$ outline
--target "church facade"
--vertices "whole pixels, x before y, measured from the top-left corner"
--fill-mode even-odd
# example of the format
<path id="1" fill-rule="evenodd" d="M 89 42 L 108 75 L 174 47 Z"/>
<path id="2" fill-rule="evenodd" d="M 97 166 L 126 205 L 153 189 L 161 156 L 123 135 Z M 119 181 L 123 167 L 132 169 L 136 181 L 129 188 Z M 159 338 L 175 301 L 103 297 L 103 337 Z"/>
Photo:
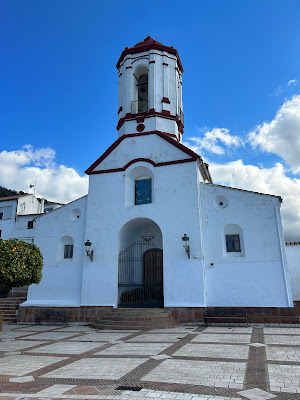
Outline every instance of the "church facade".
<path id="1" fill-rule="evenodd" d="M 147 37 L 144 41 L 123 51 L 118 61 L 118 139 L 85 171 L 89 176 L 89 194 L 36 219 L 34 243 L 41 248 L 44 258 L 43 278 L 40 284 L 29 287 L 28 298 L 18 311 L 23 320 L 30 320 L 36 307 L 61 307 L 86 311 L 77 313 L 76 321 L 88 320 L 89 310 L 98 310 L 104 307 L 133 307 L 146 308 L 163 307 L 175 310 L 202 309 L 206 307 L 293 307 L 289 276 L 285 253 L 280 211 L 281 197 L 214 185 L 208 167 L 200 156 L 182 144 L 184 121 L 182 101 L 182 66 L 177 50 Z"/>

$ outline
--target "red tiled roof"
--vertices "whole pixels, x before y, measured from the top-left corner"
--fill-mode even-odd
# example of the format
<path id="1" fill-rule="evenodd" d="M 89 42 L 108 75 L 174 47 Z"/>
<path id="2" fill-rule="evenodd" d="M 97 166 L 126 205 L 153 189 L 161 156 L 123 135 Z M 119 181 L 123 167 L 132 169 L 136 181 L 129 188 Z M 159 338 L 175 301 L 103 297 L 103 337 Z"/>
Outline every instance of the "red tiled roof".
<path id="1" fill-rule="evenodd" d="M 154 49 L 167 52 L 176 56 L 177 58 L 178 65 L 181 72 L 183 72 L 183 68 L 181 62 L 178 52 L 178 51 L 171 46 L 166 46 L 150 37 L 151 36 L 147 36 L 144 40 L 138 43 L 132 47 L 130 48 L 126 47 L 121 54 L 121 55 L 116 65 L 117 68 L 119 69 L 121 63 L 124 58 L 127 54 L 133 54 L 138 53 L 149 50 Z"/>
<path id="2" fill-rule="evenodd" d="M 10 196 L 6 197 L 2 197 L 1 196 L 0 201 L 12 200 L 20 198 L 25 196 L 29 196 L 31 194 L 22 194 L 20 195 Z"/>

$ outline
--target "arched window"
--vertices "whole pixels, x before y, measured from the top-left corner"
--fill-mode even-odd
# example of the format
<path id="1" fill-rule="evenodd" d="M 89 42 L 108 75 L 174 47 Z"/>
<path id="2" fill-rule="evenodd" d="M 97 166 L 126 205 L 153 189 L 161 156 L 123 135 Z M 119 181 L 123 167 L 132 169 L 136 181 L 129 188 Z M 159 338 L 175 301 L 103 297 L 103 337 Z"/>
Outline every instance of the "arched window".
<path id="1" fill-rule="evenodd" d="M 73 259 L 74 245 L 74 241 L 72 237 L 68 236 L 64 236 L 62 237 L 61 237 L 58 244 L 57 259 L 57 263 L 58 263 L 66 261 L 71 260 Z"/>
<path id="2" fill-rule="evenodd" d="M 148 112 L 148 69 L 145 65 L 139 66 L 138 66 L 134 72 L 134 76 L 135 88 L 134 87 L 135 96 L 134 100 L 132 103 L 132 112 L 133 114 L 142 113 Z"/>
<path id="3" fill-rule="evenodd" d="M 143 112 L 147 112 L 148 110 L 148 73 L 140 76 L 137 80 L 137 85 L 136 83 L 137 88 L 138 106 L 138 113 Z"/>
<path id="4" fill-rule="evenodd" d="M 151 164 L 147 164 L 149 166 L 138 165 L 142 163 L 137 163 L 126 171 L 125 180 L 125 205 L 130 206 L 148 204 L 153 202 L 153 168 Z"/>
<path id="5" fill-rule="evenodd" d="M 241 227 L 235 224 L 229 224 L 224 227 L 223 238 L 223 250 L 224 256 L 229 257 L 238 257 L 245 256 L 245 252 L 244 241 L 243 231 Z"/>

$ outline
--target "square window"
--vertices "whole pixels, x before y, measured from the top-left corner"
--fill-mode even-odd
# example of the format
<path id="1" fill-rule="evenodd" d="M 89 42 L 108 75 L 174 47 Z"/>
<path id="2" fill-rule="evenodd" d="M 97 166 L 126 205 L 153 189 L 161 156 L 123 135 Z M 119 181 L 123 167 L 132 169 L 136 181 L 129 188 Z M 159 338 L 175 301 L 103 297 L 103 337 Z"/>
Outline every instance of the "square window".
<path id="1" fill-rule="evenodd" d="M 28 229 L 33 229 L 33 219 L 32 221 L 28 221 L 27 228 Z"/>
<path id="2" fill-rule="evenodd" d="M 150 179 L 136 180 L 135 183 L 135 205 L 148 204 L 152 202 L 152 192 L 151 177 Z"/>
<path id="3" fill-rule="evenodd" d="M 64 250 L 64 259 L 69 259 L 73 258 L 73 245 L 65 245 Z"/>
<path id="4" fill-rule="evenodd" d="M 226 235 L 226 248 L 227 252 L 241 252 L 240 240 L 240 236 L 238 235 Z"/>

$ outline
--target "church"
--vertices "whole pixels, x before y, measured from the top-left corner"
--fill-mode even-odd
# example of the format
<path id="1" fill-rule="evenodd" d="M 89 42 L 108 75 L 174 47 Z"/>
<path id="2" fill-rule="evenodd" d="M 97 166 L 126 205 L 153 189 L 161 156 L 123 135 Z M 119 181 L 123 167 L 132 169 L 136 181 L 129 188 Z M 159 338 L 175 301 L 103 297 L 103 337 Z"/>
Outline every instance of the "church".
<path id="1" fill-rule="evenodd" d="M 19 321 L 31 321 L 37 307 L 58 307 L 72 310 L 70 320 L 89 323 L 102 308 L 163 308 L 171 310 L 174 316 L 184 313 L 188 316 L 185 321 L 200 322 L 197 311 L 210 307 L 281 308 L 293 307 L 290 280 L 286 259 L 280 210 L 282 199 L 278 196 L 263 194 L 214 184 L 208 166 L 200 156 L 182 144 L 184 121 L 182 98 L 182 80 L 183 68 L 177 49 L 159 43 L 149 37 L 132 47 L 124 49 L 117 63 L 118 79 L 117 140 L 85 171 L 89 178 L 89 190 L 87 195 L 36 218 L 34 229 L 34 243 L 41 248 L 44 258 L 43 278 L 40 284 L 30 286 L 27 300 L 19 309 Z"/>

